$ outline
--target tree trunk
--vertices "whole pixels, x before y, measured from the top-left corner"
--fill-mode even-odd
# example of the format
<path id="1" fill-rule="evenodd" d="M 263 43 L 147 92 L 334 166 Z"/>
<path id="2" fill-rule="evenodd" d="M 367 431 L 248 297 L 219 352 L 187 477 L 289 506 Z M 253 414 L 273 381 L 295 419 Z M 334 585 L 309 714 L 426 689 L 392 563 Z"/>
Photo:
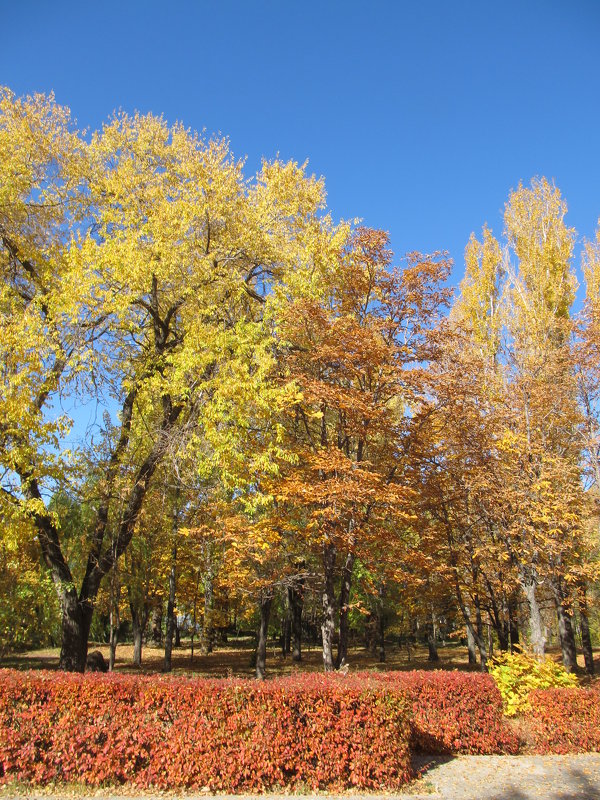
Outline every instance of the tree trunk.
<path id="1" fill-rule="evenodd" d="M 560 578 L 556 578 L 552 580 L 552 587 L 554 598 L 558 624 L 559 638 L 561 647 L 563 664 L 568 671 L 572 672 L 576 672 L 577 668 L 577 660 L 575 640 L 571 619 L 571 615 L 566 606 L 564 589 Z"/>
<path id="2" fill-rule="evenodd" d="M 79 602 L 75 590 L 71 589 L 63 592 L 61 599 L 62 611 L 62 631 L 61 650 L 59 664 L 59 669 L 67 671 L 84 672 L 86 664 L 89 632 L 93 613 L 93 606 L 91 602 Z"/>
<path id="3" fill-rule="evenodd" d="M 585 666 L 585 670 L 588 675 L 594 675 L 595 671 L 593 657 L 593 651 L 590 633 L 585 586 L 580 587 L 579 602 L 579 608 L 582 644 Z"/>
<path id="4" fill-rule="evenodd" d="M 467 624 L 466 627 L 468 655 L 468 664 L 474 666 L 477 664 L 477 647 L 474 634 L 471 625 Z M 470 609 L 465 606 L 465 619 L 470 617 Z"/>
<path id="5" fill-rule="evenodd" d="M 508 618 L 510 641 L 510 649 L 511 653 L 515 651 L 515 649 L 519 647 L 520 642 L 520 638 L 517 617 L 517 612 L 518 610 L 517 603 L 515 596 L 508 601 Z"/>
<path id="6" fill-rule="evenodd" d="M 177 544 L 174 544 L 172 549 L 171 562 L 171 567 L 169 577 L 169 594 L 167 608 L 166 636 L 165 641 L 164 672 L 170 672 L 172 668 L 172 650 L 176 621 L 174 611 L 175 606 L 176 576 Z"/>
<path id="7" fill-rule="evenodd" d="M 141 667 L 142 661 L 142 651 L 144 631 L 147 620 L 147 613 L 140 615 L 134 607 L 130 606 L 132 625 L 133 647 L 133 665 L 137 667 Z"/>
<path id="8" fill-rule="evenodd" d="M 342 571 L 339 604 L 339 633 L 338 650 L 336 664 L 336 668 L 338 669 L 346 664 L 348 660 L 349 615 L 349 607 L 353 567 L 355 560 L 355 556 L 353 552 L 348 552 Z"/>
<path id="9" fill-rule="evenodd" d="M 201 649 L 203 654 L 207 655 L 213 651 L 213 627 L 212 623 L 213 595 L 213 581 L 211 575 L 207 575 L 205 580 L 204 605 L 204 612 L 201 639 Z"/>
<path id="10" fill-rule="evenodd" d="M 543 625 L 536 592 L 537 582 L 535 572 L 527 574 L 521 571 L 520 576 L 520 581 L 527 600 L 529 612 L 530 634 L 530 640 L 533 653 L 539 658 L 543 658 L 545 653 L 546 637 L 546 631 Z"/>
<path id="11" fill-rule="evenodd" d="M 264 680 L 266 673 L 266 657 L 268 634 L 268 630 L 272 601 L 272 592 L 263 592 L 260 601 L 260 623 L 257 646 L 256 659 L 256 679 Z"/>
<path id="12" fill-rule="evenodd" d="M 113 672 L 116 659 L 116 653 L 120 623 L 119 601 L 120 597 L 120 590 L 119 579 L 116 562 L 111 574 L 110 609 L 110 624 L 109 647 L 109 671 Z"/>
<path id="13" fill-rule="evenodd" d="M 335 602 L 334 575 L 336 556 L 336 550 L 335 545 L 329 543 L 324 546 L 323 556 L 324 578 L 324 584 L 322 598 L 323 619 L 322 620 L 322 638 L 323 658 L 324 668 L 325 672 L 330 672 L 334 670 L 334 665 L 333 650 L 335 630 Z"/>
<path id="14" fill-rule="evenodd" d="M 290 653 L 291 649 L 292 627 L 292 614 L 289 589 L 284 591 L 283 604 L 284 607 L 282 619 L 281 642 L 282 655 L 285 659 Z"/>
<path id="15" fill-rule="evenodd" d="M 433 607 L 431 609 L 431 619 L 427 627 L 428 657 L 428 661 L 433 662 L 439 662 L 439 654 L 438 654 L 436 641 L 437 637 L 437 627 L 435 613 Z"/>
<path id="16" fill-rule="evenodd" d="M 162 642 L 162 624 L 163 610 L 162 606 L 157 606 L 153 609 L 151 622 L 152 630 L 152 641 L 157 646 L 161 646 Z"/>
<path id="17" fill-rule="evenodd" d="M 302 659 L 301 645 L 302 639 L 302 618 L 304 594 L 304 579 L 295 580 L 293 586 L 288 589 L 288 593 L 291 610 L 292 636 L 292 660 L 299 663 Z"/>
<path id="18" fill-rule="evenodd" d="M 386 660 L 385 637 L 385 611 L 384 606 L 385 586 L 382 582 L 379 586 L 378 613 L 379 643 L 379 662 L 383 664 Z"/>

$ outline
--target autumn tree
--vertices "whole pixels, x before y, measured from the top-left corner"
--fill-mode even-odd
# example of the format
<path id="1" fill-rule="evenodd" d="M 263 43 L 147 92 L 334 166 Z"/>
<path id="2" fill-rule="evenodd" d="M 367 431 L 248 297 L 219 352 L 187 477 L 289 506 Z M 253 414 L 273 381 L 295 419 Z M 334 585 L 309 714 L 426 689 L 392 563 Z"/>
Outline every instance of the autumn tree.
<path id="1" fill-rule="evenodd" d="M 305 267 L 313 269 L 320 239 L 327 239 L 328 223 L 317 216 L 323 204 L 323 187 L 294 164 L 265 163 L 253 184 L 247 182 L 223 139 L 205 141 L 179 125 L 170 127 L 158 117 L 120 114 L 87 140 L 76 132 L 68 111 L 48 96 L 19 99 L 4 89 L 0 101 L 0 248 L 2 337 L 2 374 L 0 447 L 2 470 L 2 502 L 32 521 L 45 563 L 50 570 L 62 607 L 61 668 L 83 671 L 94 602 L 102 581 L 129 546 L 150 485 L 177 431 L 199 415 L 218 385 L 233 398 L 237 390 L 222 388 L 236 377 L 222 367 L 237 351 L 271 335 L 261 321 L 268 286 Z M 99 476 L 94 524 L 85 545 L 85 572 L 78 586 L 65 557 L 58 520 L 47 508 L 46 495 L 68 476 L 78 480 L 64 437 L 73 427 L 67 415 L 57 414 L 59 397 L 92 400 L 110 411 L 103 446 L 95 451 Z"/>
<path id="2" fill-rule="evenodd" d="M 323 657 L 326 672 L 347 661 L 348 615 L 355 560 L 379 538 L 389 536 L 412 516 L 412 495 L 406 480 L 406 434 L 409 423 L 408 409 L 418 394 L 416 364 L 427 357 L 426 332 L 440 311 L 446 295 L 438 284 L 448 273 L 448 264 L 442 259 L 410 256 L 404 269 L 392 267 L 386 234 L 378 231 L 358 229 L 338 257 L 329 288 L 319 297 L 306 296 L 292 300 L 282 314 L 279 332 L 285 351 L 286 380 L 292 380 L 296 390 L 286 424 L 296 462 L 284 469 L 275 492 L 282 513 L 296 528 L 308 551 L 320 553 L 322 573 Z M 340 630 L 337 660 L 333 653 L 335 629 Z M 335 583 L 338 573 L 340 582 L 337 598 Z"/>

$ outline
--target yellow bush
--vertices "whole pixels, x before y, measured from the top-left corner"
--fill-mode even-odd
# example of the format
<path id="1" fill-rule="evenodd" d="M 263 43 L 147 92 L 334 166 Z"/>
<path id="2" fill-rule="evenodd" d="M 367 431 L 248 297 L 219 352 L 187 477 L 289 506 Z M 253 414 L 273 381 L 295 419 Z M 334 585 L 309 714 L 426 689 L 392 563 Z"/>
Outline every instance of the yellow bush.
<path id="1" fill-rule="evenodd" d="M 531 655 L 523 653 L 505 653 L 493 659 L 489 671 L 495 681 L 502 696 L 505 716 L 514 716 L 531 710 L 529 699 L 530 692 L 535 689 L 543 689 L 559 687 L 578 687 L 577 677 L 571 673 L 567 672 L 563 666 L 555 663 L 549 656 L 542 661 Z"/>

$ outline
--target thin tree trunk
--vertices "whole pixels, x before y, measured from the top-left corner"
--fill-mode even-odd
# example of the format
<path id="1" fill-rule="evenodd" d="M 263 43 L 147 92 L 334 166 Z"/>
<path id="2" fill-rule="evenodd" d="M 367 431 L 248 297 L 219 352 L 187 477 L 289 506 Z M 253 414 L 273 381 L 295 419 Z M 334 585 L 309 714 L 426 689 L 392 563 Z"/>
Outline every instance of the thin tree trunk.
<path id="1" fill-rule="evenodd" d="M 439 654 L 438 654 L 436 641 L 437 637 L 437 629 L 436 618 L 433 606 L 431 608 L 431 616 L 430 621 L 427 627 L 428 657 L 428 661 L 433 662 L 439 662 Z"/>
<path id="2" fill-rule="evenodd" d="M 116 653 L 120 623 L 119 601 L 120 591 L 118 568 L 118 562 L 116 561 L 111 574 L 110 595 L 110 619 L 109 626 L 110 630 L 109 641 L 109 671 L 113 672 L 116 658 Z"/>
<path id="3" fill-rule="evenodd" d="M 260 601 L 260 623 L 257 646 L 256 659 L 256 679 L 264 680 L 266 673 L 266 657 L 268 634 L 268 628 L 272 602 L 273 597 L 271 592 L 263 592 Z"/>
<path id="4" fill-rule="evenodd" d="M 282 655 L 285 659 L 290 653 L 291 649 L 292 627 L 292 614 L 289 590 L 284 590 L 283 601 L 284 611 L 283 609 L 281 638 Z"/>
<path id="5" fill-rule="evenodd" d="M 510 649 L 511 653 L 515 651 L 515 649 L 519 647 L 520 642 L 520 638 L 517 617 L 517 601 L 515 596 L 508 601 L 508 619 L 510 642 Z"/>
<path id="6" fill-rule="evenodd" d="M 468 655 L 468 663 L 473 666 L 477 664 L 477 647 L 474 634 L 471 625 L 467 624 L 466 627 Z M 465 606 L 465 611 L 466 617 L 470 618 L 470 609 Z"/>
<path id="7" fill-rule="evenodd" d="M 579 592 L 579 609 L 581 633 L 583 655 L 584 655 L 585 670 L 588 675 L 594 675 L 595 671 L 593 657 L 593 651 L 590 632 L 587 606 L 586 591 L 586 587 L 582 585 Z"/>
<path id="8" fill-rule="evenodd" d="M 293 642 L 292 657 L 292 661 L 299 662 L 302 660 L 302 618 L 304 594 L 304 580 L 301 579 L 294 581 L 293 586 L 288 589 L 289 600 L 292 613 L 291 619 L 292 625 L 292 638 Z"/>
<path id="9" fill-rule="evenodd" d="M 323 612 L 322 627 L 322 638 L 323 658 L 324 668 L 325 672 L 330 672 L 334 670 L 334 664 L 333 649 L 335 629 L 335 606 L 334 573 L 336 557 L 336 550 L 335 545 L 329 543 L 324 546 L 323 556 L 324 578 L 324 584 L 322 598 L 322 608 Z"/>
<path id="10" fill-rule="evenodd" d="M 178 543 L 177 539 L 179 523 L 179 511 L 178 507 L 179 499 L 179 491 L 177 490 L 173 509 L 172 530 L 172 538 L 171 565 L 169 577 L 169 593 L 167 607 L 167 612 L 166 631 L 164 665 L 163 672 L 171 672 L 172 666 L 172 654 L 173 642 L 176 624 L 176 620 L 174 611 L 175 607 L 176 585 L 176 574 Z"/>
<path id="11" fill-rule="evenodd" d="M 336 668 L 338 669 L 346 664 L 348 660 L 349 617 L 349 609 L 352 575 L 355 560 L 355 556 L 353 552 L 348 552 L 342 571 L 339 604 L 339 633 L 338 650 L 336 662 Z"/>
<path id="12" fill-rule="evenodd" d="M 384 602 L 385 594 L 385 586 L 383 582 L 379 586 L 378 595 L 379 593 L 378 604 L 378 616 L 379 638 L 379 662 L 383 664 L 386 660 L 385 637 L 385 621 L 386 623 L 385 614 Z"/>
<path id="13" fill-rule="evenodd" d="M 162 606 L 157 606 L 153 609 L 152 616 L 152 620 L 151 624 L 152 628 L 152 641 L 157 646 L 161 646 L 162 642 L 162 626 L 163 610 Z"/>
<path id="14" fill-rule="evenodd" d="M 133 665 L 137 667 L 141 667 L 142 661 L 142 650 L 145 625 L 143 617 L 135 608 L 130 606 L 132 623 L 133 649 Z M 147 622 L 147 612 L 145 615 Z"/>

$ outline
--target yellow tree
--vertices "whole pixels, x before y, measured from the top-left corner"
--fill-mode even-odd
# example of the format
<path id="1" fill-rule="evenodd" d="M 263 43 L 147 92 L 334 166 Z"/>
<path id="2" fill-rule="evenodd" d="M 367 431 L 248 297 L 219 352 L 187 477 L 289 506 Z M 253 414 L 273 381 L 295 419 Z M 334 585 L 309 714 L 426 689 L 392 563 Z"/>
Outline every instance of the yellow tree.
<path id="1" fill-rule="evenodd" d="M 217 386 L 236 382 L 236 375 L 221 366 L 252 341 L 268 339 L 272 331 L 262 322 L 269 288 L 286 280 L 293 284 L 293 273 L 317 267 L 321 243 L 330 237 L 330 222 L 320 217 L 324 196 L 323 185 L 294 164 L 265 163 L 253 183 L 246 180 L 223 139 L 205 141 L 179 125 L 170 127 L 160 118 L 120 115 L 86 141 L 73 129 L 68 110 L 57 105 L 52 97 L 17 98 L 5 89 L 0 96 L 0 248 L 2 340 L 0 344 L 2 369 L 0 459 L 4 471 L 2 500 L 32 520 L 43 556 L 53 578 L 62 606 L 62 669 L 84 670 L 92 609 L 102 580 L 129 545 L 151 481 L 178 432 L 191 421 L 202 425 L 202 411 Z M 71 421 L 56 412 L 60 397 L 77 397 L 106 405 L 111 418 L 102 447 L 91 441 L 99 475 L 94 523 L 87 537 L 84 574 L 78 586 L 63 553 L 58 520 L 48 511 L 45 495 L 74 468 L 64 442 Z M 231 399 L 237 392 L 221 388 Z"/>
<path id="2" fill-rule="evenodd" d="M 576 288 L 571 263 L 574 234 L 565 224 L 566 205 L 557 190 L 543 178 L 512 193 L 505 212 L 506 246 L 502 249 L 486 229 L 481 244 L 472 238 L 466 252 L 467 270 L 460 297 L 453 312 L 453 329 L 448 339 L 444 372 L 438 380 L 439 414 L 449 423 L 443 435 L 457 461 L 456 478 L 461 491 L 454 494 L 453 509 L 457 510 L 456 499 L 463 497 L 461 517 L 488 555 L 504 550 L 507 562 L 504 574 L 509 586 L 516 577 L 528 603 L 531 645 L 536 653 L 543 654 L 546 638 L 540 606 L 540 591 L 555 604 L 564 660 L 572 670 L 575 666 L 575 648 L 570 619 L 571 597 L 570 585 L 583 549 L 581 518 L 584 512 L 580 468 L 580 418 L 577 402 L 570 310 Z"/>

